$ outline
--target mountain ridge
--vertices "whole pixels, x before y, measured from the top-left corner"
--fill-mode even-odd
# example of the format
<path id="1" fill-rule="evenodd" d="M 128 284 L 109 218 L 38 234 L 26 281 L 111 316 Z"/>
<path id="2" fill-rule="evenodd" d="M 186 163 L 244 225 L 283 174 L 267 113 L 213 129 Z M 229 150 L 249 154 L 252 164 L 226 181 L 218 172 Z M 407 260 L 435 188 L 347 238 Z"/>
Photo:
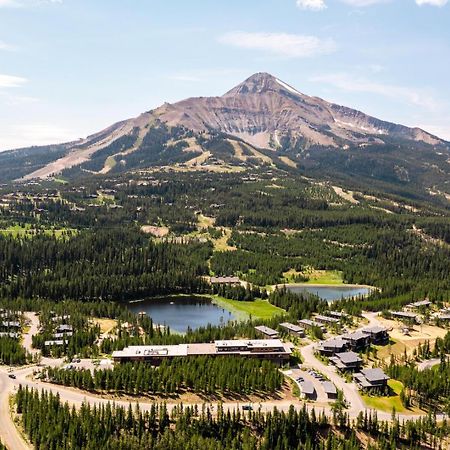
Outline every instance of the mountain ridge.
<path id="1" fill-rule="evenodd" d="M 415 182 L 432 186 L 427 180 L 437 181 L 440 189 L 450 172 L 450 156 L 449 143 L 419 128 L 412 128 L 381 120 L 354 109 L 304 94 L 283 81 L 267 73 L 261 72 L 253 75 L 218 97 L 193 97 L 174 103 L 167 103 L 133 118 L 120 121 L 79 141 L 34 149 L 16 150 L 0 154 L 0 162 L 5 166 L 0 178 L 26 180 L 51 177 L 56 175 L 73 176 L 103 174 L 156 167 L 172 167 L 185 170 L 242 170 L 248 167 L 273 166 L 339 175 L 386 180 L 396 183 Z M 49 155 L 46 149 L 51 147 L 53 154 Z"/>

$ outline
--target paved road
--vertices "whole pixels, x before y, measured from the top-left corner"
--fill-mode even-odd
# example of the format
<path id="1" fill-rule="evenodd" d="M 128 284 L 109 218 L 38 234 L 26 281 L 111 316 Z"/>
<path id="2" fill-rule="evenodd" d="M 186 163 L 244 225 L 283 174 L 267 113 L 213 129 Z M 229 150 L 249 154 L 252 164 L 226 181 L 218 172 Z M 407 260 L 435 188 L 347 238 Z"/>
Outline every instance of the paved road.
<path id="1" fill-rule="evenodd" d="M 78 407 L 84 402 L 88 402 L 92 405 L 107 404 L 110 400 L 74 389 L 31 379 L 30 376 L 37 367 L 31 366 L 13 371 L 17 379 L 9 379 L 7 367 L 0 367 L 0 436 L 10 450 L 21 450 L 30 448 L 23 440 L 11 419 L 8 402 L 9 395 L 15 391 L 19 385 L 26 386 L 30 388 L 43 389 L 59 394 L 62 401 Z M 304 359 L 304 365 L 309 366 L 323 373 L 335 384 L 337 388 L 342 390 L 349 405 L 347 412 L 351 418 L 356 418 L 361 411 L 369 410 L 364 404 L 354 383 L 347 383 L 338 375 L 333 367 L 327 366 L 315 358 L 314 353 L 315 344 L 311 344 L 300 349 L 302 355 Z M 272 411 L 275 407 L 282 411 L 288 411 L 292 404 L 298 410 L 304 407 L 304 402 L 285 400 L 271 400 L 253 404 L 254 409 L 260 408 L 264 412 Z M 115 400 L 115 404 L 126 407 L 139 403 L 140 409 L 146 411 L 151 408 L 152 402 Z M 310 410 L 314 409 L 318 412 L 322 411 L 329 416 L 333 415 L 330 406 L 307 404 L 306 408 Z M 225 410 L 239 409 L 245 402 L 226 402 L 222 404 Z M 43 358 L 42 364 L 56 366 L 63 364 L 63 360 Z M 391 421 L 392 413 L 377 411 L 377 415 L 380 420 Z M 416 419 L 424 416 L 420 415 L 396 414 L 400 420 Z M 364 316 L 369 320 L 370 325 L 378 324 L 375 314 L 371 313 Z M 180 404 L 179 402 L 166 403 L 169 411 Z M 201 408 L 203 404 L 183 404 L 187 406 L 197 406 Z M 209 403 L 216 411 L 218 403 Z M 439 414 L 436 420 L 441 420 L 445 417 Z M 305 373 L 301 372 L 306 380 Z"/>
<path id="2" fill-rule="evenodd" d="M 39 329 L 39 318 L 36 313 L 32 312 L 25 312 L 24 315 L 30 323 L 30 328 L 27 333 L 23 334 L 23 345 L 26 350 L 30 353 L 34 355 L 40 352 L 39 350 L 32 348 L 32 336 L 37 334 Z"/>
<path id="3" fill-rule="evenodd" d="M 424 370 L 429 369 L 439 364 L 441 360 L 439 359 L 441 358 L 433 358 L 435 359 L 426 360 L 421 362 L 417 364 L 417 368 L 419 371 L 423 371 Z"/>
<path id="4" fill-rule="evenodd" d="M 9 398 L 10 394 L 14 392 L 15 386 L 9 378 L 5 369 L 4 371 L 0 372 L 0 437 L 4 445 L 10 450 L 28 450 L 31 448 L 23 439 L 12 420 L 10 415 Z"/>

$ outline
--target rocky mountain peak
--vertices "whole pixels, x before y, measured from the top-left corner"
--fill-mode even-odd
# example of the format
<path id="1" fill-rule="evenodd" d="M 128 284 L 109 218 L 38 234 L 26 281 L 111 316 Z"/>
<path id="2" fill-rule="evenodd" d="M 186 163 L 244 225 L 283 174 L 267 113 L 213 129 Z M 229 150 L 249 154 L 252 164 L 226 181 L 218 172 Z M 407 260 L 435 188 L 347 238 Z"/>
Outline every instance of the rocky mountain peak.
<path id="1" fill-rule="evenodd" d="M 292 87 L 270 74 L 264 72 L 260 72 L 254 74 L 238 85 L 226 93 L 223 97 L 230 97 L 238 95 L 257 94 L 262 94 L 271 92 L 276 93 L 288 93 L 300 96 L 303 95 Z"/>

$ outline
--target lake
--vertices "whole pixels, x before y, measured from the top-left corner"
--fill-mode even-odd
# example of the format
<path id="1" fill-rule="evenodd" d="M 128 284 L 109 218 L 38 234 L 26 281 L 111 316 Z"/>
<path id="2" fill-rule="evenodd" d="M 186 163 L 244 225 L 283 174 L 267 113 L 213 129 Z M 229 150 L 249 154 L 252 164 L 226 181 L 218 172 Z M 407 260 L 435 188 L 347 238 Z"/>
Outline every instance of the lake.
<path id="1" fill-rule="evenodd" d="M 171 330 L 181 333 L 185 333 L 189 327 L 194 330 L 203 326 L 210 324 L 215 326 L 224 324 L 235 319 L 234 315 L 230 312 L 212 303 L 208 297 L 190 296 L 171 296 L 167 297 L 146 299 L 142 301 L 129 303 L 128 307 L 132 312 L 137 313 L 144 311 L 153 321 L 156 324 L 169 326 Z"/>
<path id="2" fill-rule="evenodd" d="M 321 298 L 329 302 L 336 300 L 340 300 L 342 297 L 346 298 L 369 294 L 372 290 L 370 288 L 363 286 L 347 286 L 343 285 L 331 286 L 309 285 L 302 285 L 286 285 L 287 289 L 294 293 L 309 293 L 317 295 Z"/>

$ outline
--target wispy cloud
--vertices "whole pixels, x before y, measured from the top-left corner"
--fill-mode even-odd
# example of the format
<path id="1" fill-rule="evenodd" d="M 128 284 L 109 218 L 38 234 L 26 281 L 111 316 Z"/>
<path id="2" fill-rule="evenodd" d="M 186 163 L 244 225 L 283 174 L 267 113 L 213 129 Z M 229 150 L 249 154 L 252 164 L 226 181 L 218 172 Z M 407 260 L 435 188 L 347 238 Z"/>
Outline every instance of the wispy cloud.
<path id="1" fill-rule="evenodd" d="M 23 85 L 29 81 L 25 78 L 16 76 L 13 76 L 4 74 L 0 74 L 0 89 L 3 88 L 12 88 L 19 87 Z"/>
<path id="2" fill-rule="evenodd" d="M 302 35 L 298 34 L 248 32 L 236 31 L 224 34 L 219 38 L 219 42 L 244 49 L 262 51 L 275 55 L 288 58 L 301 58 L 330 53 L 336 50 L 336 43 L 331 39 L 322 39 L 315 36 Z"/>
<path id="3" fill-rule="evenodd" d="M 428 5 L 441 7 L 446 5 L 448 2 L 448 0 L 416 0 L 416 4 L 420 6 L 424 5 Z"/>
<path id="4" fill-rule="evenodd" d="M 0 51 L 12 51 L 16 50 L 16 47 L 5 42 L 0 40 Z"/>
<path id="5" fill-rule="evenodd" d="M 333 74 L 328 74 L 312 77 L 310 81 L 328 84 L 344 91 L 351 92 L 359 92 L 375 94 L 391 98 L 395 100 L 400 100 L 409 104 L 422 107 L 430 111 L 436 111 L 441 105 L 432 95 L 425 91 L 397 85 L 387 84 L 369 80 L 364 78 L 356 77 L 346 73 L 335 73 Z"/>
<path id="6" fill-rule="evenodd" d="M 326 9 L 327 7 L 324 0 L 297 0 L 296 2 L 297 6 L 301 9 L 316 11 L 320 11 Z"/>

